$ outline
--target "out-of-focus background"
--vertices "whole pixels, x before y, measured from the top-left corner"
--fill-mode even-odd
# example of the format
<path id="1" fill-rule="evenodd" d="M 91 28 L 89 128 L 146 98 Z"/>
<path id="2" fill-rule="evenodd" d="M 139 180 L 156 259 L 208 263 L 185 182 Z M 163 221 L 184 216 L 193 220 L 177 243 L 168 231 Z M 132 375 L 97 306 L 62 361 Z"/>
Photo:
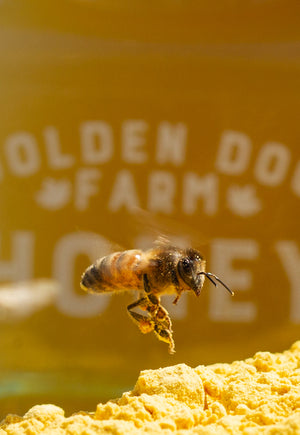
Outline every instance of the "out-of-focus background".
<path id="1" fill-rule="evenodd" d="M 140 370 L 184 362 L 192 366 L 245 358 L 260 350 L 281 351 L 299 338 L 300 310 L 300 245 L 299 237 L 300 163 L 299 139 L 300 43 L 299 2 L 278 0 L 164 1 L 141 2 L 137 1 L 2 1 L 0 7 L 0 238 L 0 382 L 1 413 L 22 413 L 36 403 L 53 402 L 64 407 L 68 413 L 81 409 L 94 409 L 97 402 L 114 397 L 131 388 Z M 236 293 L 234 299 L 219 285 L 216 289 L 207 281 L 199 300 L 192 294 L 183 296 L 175 309 L 165 300 L 172 317 L 177 353 L 171 357 L 167 352 L 167 345 L 158 341 L 153 334 L 142 335 L 126 314 L 126 306 L 138 297 L 136 293 L 94 297 L 84 294 L 79 287 L 80 277 L 85 268 L 98 257 L 111 253 L 115 242 L 126 248 L 145 246 L 152 240 L 130 211 L 138 206 L 155 216 L 155 226 L 159 219 L 180 239 L 189 238 L 206 256 L 208 270 L 219 275 Z M 30 283 L 37 278 L 56 280 Z"/>

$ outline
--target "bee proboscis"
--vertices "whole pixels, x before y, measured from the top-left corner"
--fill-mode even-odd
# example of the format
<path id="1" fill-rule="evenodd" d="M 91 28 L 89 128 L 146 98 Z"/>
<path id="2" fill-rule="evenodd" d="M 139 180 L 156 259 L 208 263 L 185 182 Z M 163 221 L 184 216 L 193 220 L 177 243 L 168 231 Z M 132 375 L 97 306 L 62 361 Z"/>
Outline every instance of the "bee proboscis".
<path id="1" fill-rule="evenodd" d="M 160 296 L 164 294 L 172 294 L 177 295 L 172 303 L 176 304 L 184 291 L 192 291 L 199 297 L 206 276 L 216 286 L 215 280 L 222 284 L 232 296 L 234 292 L 214 274 L 205 271 L 205 260 L 198 250 L 190 248 L 183 249 L 164 243 L 158 243 L 156 246 L 146 251 L 135 249 L 118 252 L 103 257 L 87 268 L 82 277 L 80 285 L 83 290 L 98 294 L 110 292 L 137 290 L 141 292 L 140 298 L 126 307 L 131 318 L 137 325 L 142 333 L 154 332 L 159 340 L 166 342 L 169 346 L 169 353 L 173 354 L 175 350 L 175 344 L 173 338 L 172 323 L 168 311 L 160 304 Z M 136 309 L 142 310 L 145 314 L 137 313 Z"/>

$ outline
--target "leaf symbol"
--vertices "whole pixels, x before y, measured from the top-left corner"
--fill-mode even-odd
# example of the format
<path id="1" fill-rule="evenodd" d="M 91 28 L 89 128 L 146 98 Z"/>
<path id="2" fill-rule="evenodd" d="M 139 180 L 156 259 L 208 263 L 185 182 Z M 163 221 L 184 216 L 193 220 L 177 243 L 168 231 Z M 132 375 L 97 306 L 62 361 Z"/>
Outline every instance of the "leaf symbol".
<path id="1" fill-rule="evenodd" d="M 58 180 L 48 177 L 43 180 L 41 188 L 36 194 L 35 197 L 36 202 L 42 207 L 49 210 L 57 210 L 62 208 L 70 201 L 72 188 L 71 182 L 66 179 Z"/>
<path id="2" fill-rule="evenodd" d="M 254 215 L 260 212 L 262 208 L 261 200 L 256 196 L 256 191 L 254 186 L 247 184 L 249 185 L 242 186 L 234 185 L 230 186 L 227 192 L 227 204 L 229 209 L 234 213 L 240 216 L 245 217 Z"/>

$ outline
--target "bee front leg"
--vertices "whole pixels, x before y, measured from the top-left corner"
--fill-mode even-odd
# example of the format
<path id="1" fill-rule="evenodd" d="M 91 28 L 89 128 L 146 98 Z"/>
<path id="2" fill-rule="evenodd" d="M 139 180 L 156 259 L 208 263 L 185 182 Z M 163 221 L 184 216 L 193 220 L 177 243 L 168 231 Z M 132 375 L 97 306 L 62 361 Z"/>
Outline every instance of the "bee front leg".
<path id="1" fill-rule="evenodd" d="M 154 330 L 155 324 L 151 317 L 145 316 L 141 314 L 135 312 L 133 309 L 138 308 L 145 311 L 145 310 L 148 311 L 148 299 L 144 297 L 142 298 L 141 298 L 135 302 L 127 306 L 128 313 L 131 317 L 131 318 L 134 322 L 138 326 L 142 333 L 146 334 Z"/>
<path id="2" fill-rule="evenodd" d="M 181 296 L 182 292 L 182 290 L 179 291 L 178 289 L 178 293 L 176 297 L 173 302 L 173 303 L 175 306 L 178 302 Z"/>

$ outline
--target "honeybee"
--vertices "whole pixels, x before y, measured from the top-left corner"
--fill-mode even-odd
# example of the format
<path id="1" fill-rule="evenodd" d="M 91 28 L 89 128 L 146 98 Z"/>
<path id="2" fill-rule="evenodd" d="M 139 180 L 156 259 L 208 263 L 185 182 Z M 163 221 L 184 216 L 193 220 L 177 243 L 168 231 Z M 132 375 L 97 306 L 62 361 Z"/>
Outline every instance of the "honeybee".
<path id="1" fill-rule="evenodd" d="M 159 240 L 154 247 L 146 251 L 135 249 L 118 252 L 103 257 L 87 268 L 82 276 L 80 286 L 85 291 L 98 294 L 110 292 L 137 290 L 141 292 L 140 298 L 127 306 L 128 314 L 144 335 L 153 331 L 160 340 L 169 344 L 169 354 L 175 353 L 175 344 L 173 338 L 172 324 L 168 311 L 160 304 L 160 296 L 164 294 L 172 294 L 177 295 L 172 303 L 176 304 L 184 291 L 192 291 L 199 297 L 206 276 L 216 287 L 214 279 L 223 285 L 232 296 L 234 292 L 214 274 L 205 271 L 205 260 L 198 250 L 190 248 L 182 249 Z M 137 313 L 136 309 L 142 310 L 145 314 Z"/>

